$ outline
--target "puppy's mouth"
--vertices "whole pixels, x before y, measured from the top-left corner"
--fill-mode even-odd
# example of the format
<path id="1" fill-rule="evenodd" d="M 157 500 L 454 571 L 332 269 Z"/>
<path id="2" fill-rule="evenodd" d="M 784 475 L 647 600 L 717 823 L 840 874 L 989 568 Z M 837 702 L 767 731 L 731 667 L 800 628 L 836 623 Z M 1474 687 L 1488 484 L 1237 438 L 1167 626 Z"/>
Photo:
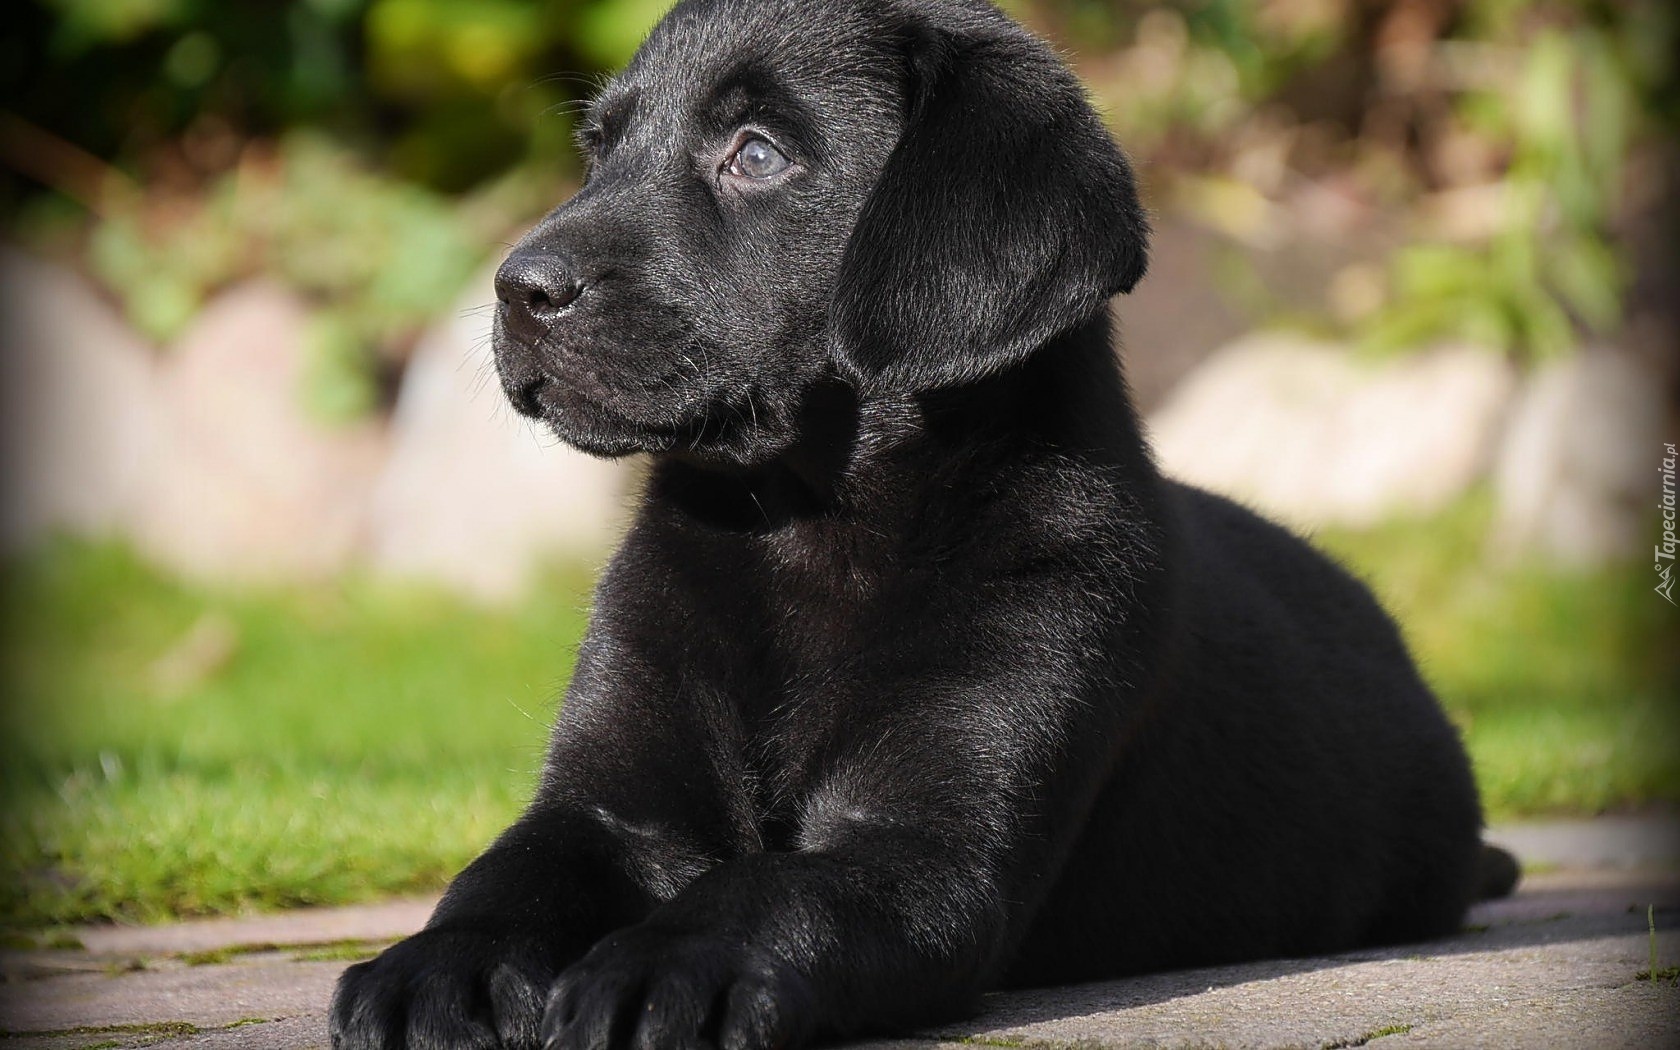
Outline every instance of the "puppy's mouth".
<path id="1" fill-rule="evenodd" d="M 696 449 L 720 439 L 744 414 L 727 408 L 727 401 L 676 390 L 659 390 L 659 394 L 617 391 L 597 379 L 557 377 L 543 370 L 518 377 L 504 377 L 504 388 L 515 410 L 546 425 L 559 439 L 589 454 L 611 458 L 638 453 L 657 453 Z M 671 386 L 671 376 L 652 385 Z"/>
<path id="2" fill-rule="evenodd" d="M 595 457 L 615 458 L 638 453 L 678 453 L 732 459 L 744 448 L 774 443 L 783 411 L 757 394 L 758 385 L 743 374 L 717 366 L 728 355 L 682 338 L 637 340 L 632 343 L 588 337 L 591 333 L 551 333 L 534 342 L 520 339 L 498 324 L 493 344 L 501 387 L 515 411 L 541 423 L 563 442 Z"/>

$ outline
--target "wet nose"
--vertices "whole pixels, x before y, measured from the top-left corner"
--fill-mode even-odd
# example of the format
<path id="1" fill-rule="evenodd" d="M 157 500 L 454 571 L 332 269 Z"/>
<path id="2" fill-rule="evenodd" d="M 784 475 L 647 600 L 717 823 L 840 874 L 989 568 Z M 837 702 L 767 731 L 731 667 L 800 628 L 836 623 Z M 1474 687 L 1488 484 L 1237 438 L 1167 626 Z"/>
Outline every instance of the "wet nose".
<path id="1" fill-rule="evenodd" d="M 513 333 L 524 339 L 540 338 L 549 331 L 558 317 L 583 291 L 583 281 L 566 259 L 553 253 L 523 250 L 510 255 L 498 269 L 494 282 L 497 296 L 505 311 L 505 322 Z"/>

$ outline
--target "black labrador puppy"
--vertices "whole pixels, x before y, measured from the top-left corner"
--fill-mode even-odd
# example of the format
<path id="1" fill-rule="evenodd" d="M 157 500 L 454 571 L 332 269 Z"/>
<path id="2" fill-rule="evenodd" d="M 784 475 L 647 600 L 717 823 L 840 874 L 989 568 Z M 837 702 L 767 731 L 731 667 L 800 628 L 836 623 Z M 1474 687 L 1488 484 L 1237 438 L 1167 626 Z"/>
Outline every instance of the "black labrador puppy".
<path id="1" fill-rule="evenodd" d="M 1456 930 L 1471 899 L 1514 877 L 1482 851 L 1478 800 L 1464 751 L 1386 616 L 1362 586 L 1292 535 L 1228 501 L 1163 480 L 1153 465 L 1111 347 L 1108 300 L 1144 275 L 1147 230 L 1131 172 L 1074 78 L 1048 47 L 981 0 L 682 0 L 592 106 L 582 134 L 588 182 L 520 242 L 499 273 L 495 351 L 506 395 L 572 445 L 602 456 L 651 453 L 652 469 L 633 527 L 605 574 L 536 795 L 527 812 L 455 880 L 425 930 L 344 974 L 331 1015 L 335 1047 L 769 1048 L 958 1016 L 985 990 L 1427 938 Z"/>

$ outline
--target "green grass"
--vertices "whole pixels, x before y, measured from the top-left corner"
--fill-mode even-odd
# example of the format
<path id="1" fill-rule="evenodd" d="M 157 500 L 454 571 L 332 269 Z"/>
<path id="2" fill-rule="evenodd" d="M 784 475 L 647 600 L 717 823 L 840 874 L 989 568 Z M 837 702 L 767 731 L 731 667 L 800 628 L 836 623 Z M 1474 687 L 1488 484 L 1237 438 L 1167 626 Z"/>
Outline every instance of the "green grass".
<path id="1" fill-rule="evenodd" d="M 588 581 L 581 572 L 555 574 L 523 608 L 490 612 L 433 591 L 355 580 L 331 587 L 224 591 L 171 582 L 116 547 L 64 544 L 0 577 L 0 676 L 9 697 L 0 718 L 0 927 L 16 930 L 99 919 L 145 921 L 438 889 L 513 816 L 533 785 L 546 730 L 583 626 Z M 1680 715 L 1674 706 L 1680 674 L 1680 619 L 1648 586 L 1646 565 L 1576 576 L 1490 553 L 1488 501 L 1476 498 L 1432 520 L 1318 538 L 1373 583 L 1404 622 L 1422 665 L 1465 733 L 1491 817 L 1590 812 L 1680 800 Z"/>
<path id="2" fill-rule="evenodd" d="M 1534 815 L 1591 813 L 1680 800 L 1680 645 L 1680 612 L 1651 591 L 1655 579 L 1644 561 L 1613 569 L 1581 573 L 1549 568 L 1538 558 L 1513 555 L 1499 547 L 1489 499 L 1479 495 L 1430 520 L 1396 523 L 1365 532 L 1326 532 L 1315 539 L 1370 583 L 1400 622 L 1422 670 L 1465 735 L 1490 820 L 1505 820 Z"/>
<path id="3" fill-rule="evenodd" d="M 0 924 L 14 928 L 104 918 L 143 921 L 436 889 L 495 835 L 527 797 L 538 768 L 545 732 L 583 626 L 588 583 L 579 573 L 553 579 L 540 597 L 514 613 L 487 612 L 434 592 L 356 582 L 317 590 L 221 593 L 171 583 L 112 547 L 62 546 L 27 568 L 8 571 L 0 604 L 0 669 L 8 694 L 0 735 Z M 223 654 L 185 676 L 171 656 L 207 617 L 232 641 Z"/>
<path id="4" fill-rule="evenodd" d="M 1659 955 L 1655 917 L 1655 904 L 1647 906 L 1649 964 L 1647 968 L 1636 973 L 1634 979 L 1653 983 L 1665 981 L 1671 984 L 1680 983 L 1680 966 L 1658 967 Z"/>

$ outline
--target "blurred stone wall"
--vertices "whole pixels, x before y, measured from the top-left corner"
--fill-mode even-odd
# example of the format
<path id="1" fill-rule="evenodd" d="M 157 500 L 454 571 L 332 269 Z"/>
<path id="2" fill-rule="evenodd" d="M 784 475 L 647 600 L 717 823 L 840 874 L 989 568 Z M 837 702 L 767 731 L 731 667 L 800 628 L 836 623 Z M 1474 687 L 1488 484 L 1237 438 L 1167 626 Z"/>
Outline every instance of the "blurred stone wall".
<path id="1" fill-rule="evenodd" d="M 54 532 L 129 539 L 158 564 L 187 576 L 232 581 L 273 581 L 328 577 L 355 567 L 438 581 L 489 600 L 515 597 L 544 559 L 600 555 L 609 546 L 622 518 L 628 467 L 591 459 L 543 436 L 507 408 L 496 383 L 489 347 L 490 273 L 483 273 L 422 339 L 405 370 L 391 416 L 335 426 L 310 417 L 299 393 L 309 305 L 281 285 L 257 280 L 228 289 L 209 303 L 175 345 L 160 350 L 144 344 L 76 273 L 7 248 L 0 256 L 0 438 L 6 492 L 0 519 L 0 544 L 8 554 L 26 550 Z"/>
<path id="2" fill-rule="evenodd" d="M 80 276 L 8 248 L 0 253 L 0 445 L 5 480 L 0 549 L 24 552 L 55 532 L 126 538 L 163 567 L 187 576 L 228 581 L 322 579 L 352 569 L 432 580 L 491 601 L 515 598 L 549 558 L 601 558 L 623 525 L 635 467 L 586 458 L 516 416 L 501 397 L 488 344 L 493 293 L 488 269 L 443 310 L 409 357 L 390 413 L 333 426 L 308 415 L 300 391 L 309 304 L 279 284 L 256 279 L 220 292 L 171 347 L 147 346 Z M 1665 382 L 1647 358 L 1601 344 L 1524 373 L 1501 354 L 1477 346 L 1443 345 L 1375 363 L 1344 347 L 1281 332 L 1243 333 L 1248 321 L 1221 301 L 1189 238 L 1163 237 L 1156 269 L 1135 295 L 1115 300 L 1128 366 L 1159 460 L 1169 473 L 1243 501 L 1298 527 L 1360 526 L 1438 511 L 1477 485 L 1487 485 L 1499 503 L 1497 543 L 1577 566 L 1640 556 L 1648 546 L 1660 441 L 1674 439 Z"/>

